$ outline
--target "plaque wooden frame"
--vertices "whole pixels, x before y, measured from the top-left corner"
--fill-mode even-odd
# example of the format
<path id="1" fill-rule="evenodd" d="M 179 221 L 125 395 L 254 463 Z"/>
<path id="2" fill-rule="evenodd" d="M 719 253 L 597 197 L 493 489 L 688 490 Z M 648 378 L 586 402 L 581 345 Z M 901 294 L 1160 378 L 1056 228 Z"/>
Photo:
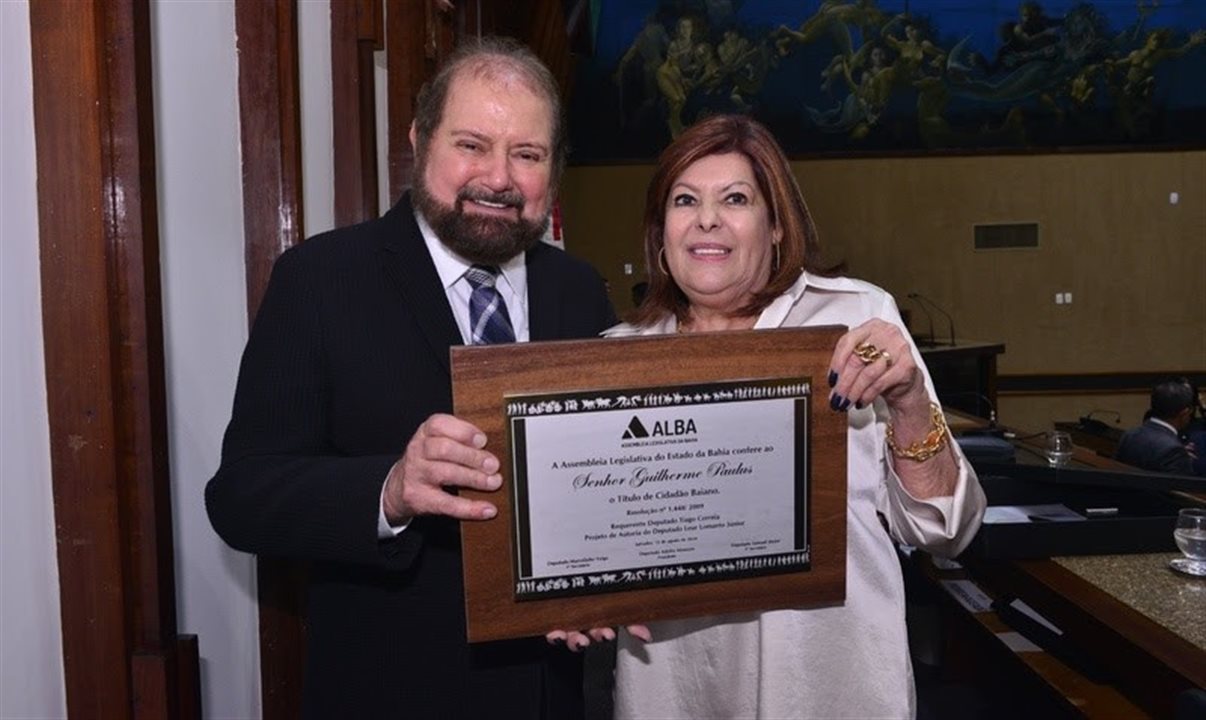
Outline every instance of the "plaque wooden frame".
<path id="1" fill-rule="evenodd" d="M 468 640 L 476 642 L 544 634 L 552 629 L 600 627 L 675 618 L 792 607 L 816 607 L 843 603 L 845 595 L 847 481 L 846 476 L 846 416 L 828 408 L 827 374 L 834 346 L 846 327 L 825 327 L 527 343 L 513 345 L 453 347 L 451 356 L 455 414 L 482 429 L 489 439 L 487 448 L 501 459 L 503 486 L 498 492 L 461 491 L 463 496 L 494 502 L 500 513 L 491 521 L 461 523 Z M 812 382 L 809 431 L 811 570 L 801 572 L 610 592 L 592 595 L 517 601 L 514 593 L 512 480 L 504 401 L 505 395 L 568 392 L 804 376 Z"/>

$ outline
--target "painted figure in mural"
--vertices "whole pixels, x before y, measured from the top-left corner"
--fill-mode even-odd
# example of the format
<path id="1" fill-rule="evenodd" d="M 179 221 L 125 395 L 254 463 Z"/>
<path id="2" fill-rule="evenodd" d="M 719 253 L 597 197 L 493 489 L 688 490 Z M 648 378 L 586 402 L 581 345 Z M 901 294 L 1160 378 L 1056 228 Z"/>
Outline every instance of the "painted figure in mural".
<path id="1" fill-rule="evenodd" d="M 676 137 L 683 129 L 682 111 L 687 101 L 688 89 L 688 78 L 697 75 L 694 22 L 689 18 L 680 18 L 677 24 L 675 35 L 668 45 L 666 57 L 657 71 L 657 85 L 667 105 L 666 121 L 672 137 Z"/>
<path id="2" fill-rule="evenodd" d="M 770 25 L 774 30 L 756 35 L 737 21 L 739 3 L 698 0 L 662 0 L 616 68 L 623 94 L 633 97 L 621 110 L 625 127 L 657 125 L 675 138 L 688 124 L 715 112 L 774 112 L 780 117 L 805 112 L 802 128 L 862 140 L 875 133 L 877 143 L 908 134 L 908 107 L 916 102 L 916 135 L 905 140 L 929 147 L 949 146 L 968 147 L 986 143 L 1025 144 L 1025 138 L 1079 137 L 1085 132 L 1102 136 L 1101 142 L 1152 136 L 1155 114 L 1165 94 L 1155 92 L 1157 84 L 1187 81 L 1164 70 L 1163 64 L 1206 44 L 1206 33 L 1149 26 L 1163 4 L 1156 0 L 1134 0 L 1135 20 L 1119 32 L 1094 2 L 1061 4 L 1014 0 L 1017 13 L 989 21 L 985 29 L 996 29 L 997 43 L 976 48 L 974 31 L 959 41 L 942 42 L 938 19 L 944 12 L 886 14 L 875 0 L 824 0 L 802 21 Z M 772 111 L 783 100 L 762 92 L 780 63 L 804 84 L 803 101 Z M 808 82 L 819 52 L 831 59 L 819 74 L 818 87 Z M 901 116 L 888 125 L 884 114 L 891 105 Z M 773 80 L 777 88 L 791 78 Z M 800 56 L 783 61 L 795 50 Z"/>
<path id="3" fill-rule="evenodd" d="M 1157 65 L 1166 60 L 1181 56 L 1206 41 L 1206 30 L 1198 30 L 1191 35 L 1186 43 L 1176 48 L 1166 47 L 1172 38 L 1172 32 L 1166 28 L 1148 32 L 1143 46 L 1131 52 L 1124 58 L 1112 65 L 1123 69 L 1125 73 L 1122 88 L 1123 93 L 1130 97 L 1150 98 L 1155 81 L 1154 72 Z"/>
<path id="4" fill-rule="evenodd" d="M 731 85 L 729 100 L 735 109 L 743 111 L 750 109 L 749 101 L 761 91 L 762 85 L 769 70 L 777 65 L 778 56 L 772 52 L 766 42 L 755 44 L 735 29 L 725 30 L 722 40 L 717 47 L 717 55 L 725 82 Z"/>
<path id="5" fill-rule="evenodd" d="M 896 83 L 897 73 L 895 66 L 888 62 L 888 54 L 884 47 L 876 43 L 865 45 L 848 62 L 840 61 L 835 69 L 832 61 L 828 72 L 839 75 L 849 90 L 849 94 L 835 107 L 825 111 L 806 106 L 807 111 L 816 127 L 826 133 L 849 132 L 851 139 L 864 139 L 877 123 L 880 115 L 886 107 Z M 855 73 L 865 62 L 866 66 L 855 81 Z"/>
<path id="6" fill-rule="evenodd" d="M 987 124 L 971 129 L 953 128 L 946 116 L 951 95 L 947 84 L 942 77 L 924 76 L 914 81 L 913 85 L 917 92 L 917 121 L 919 134 L 926 147 L 961 147 L 988 144 L 1011 146 L 1025 146 L 1026 136 L 1023 110 L 1016 106 L 1009 110 L 1000 125 L 995 126 Z"/>
<path id="7" fill-rule="evenodd" d="M 1109 72 L 1111 93 L 1116 104 L 1116 118 L 1129 138 L 1143 138 L 1150 133 L 1152 116 L 1154 111 L 1155 68 L 1161 63 L 1181 56 L 1206 42 L 1206 30 L 1198 30 L 1191 34 L 1186 42 L 1179 47 L 1167 47 L 1172 39 L 1172 32 L 1167 29 L 1157 29 L 1147 34 L 1143 45 L 1120 59 L 1107 59 L 1104 64 Z"/>
<path id="8" fill-rule="evenodd" d="M 618 63 L 614 75 L 614 79 L 620 91 L 619 104 L 621 111 L 621 122 L 627 125 L 629 118 L 639 118 L 656 103 L 658 96 L 658 70 L 665 61 L 667 48 L 670 42 L 669 35 L 657 14 L 650 14 L 646 19 L 644 25 Z M 641 105 L 631 114 L 627 112 L 624 100 L 624 91 L 628 76 L 635 64 L 640 70 Z"/>
<path id="9" fill-rule="evenodd" d="M 888 26 L 885 26 L 882 36 L 883 41 L 897 53 L 896 66 L 898 75 L 903 82 L 926 74 L 923 64 L 927 56 L 933 58 L 930 64 L 931 68 L 941 68 L 945 60 L 946 53 L 923 36 L 922 32 L 915 23 L 907 22 L 904 26 L 905 37 L 901 40 L 888 32 Z"/>
<path id="10" fill-rule="evenodd" d="M 809 44 L 827 36 L 836 45 L 842 55 L 849 57 L 853 55 L 855 46 L 850 27 L 858 29 L 864 42 L 869 35 L 884 24 L 886 17 L 875 5 L 874 0 L 856 0 L 849 2 L 842 0 L 825 0 L 814 14 L 794 29 L 783 24 L 771 34 L 780 55 L 787 55 L 793 44 Z"/>
<path id="11" fill-rule="evenodd" d="M 976 68 L 989 75 L 1011 71 L 1032 60 L 1053 59 L 1057 51 L 1054 46 L 1059 42 L 1063 20 L 1050 18 L 1038 2 L 1023 2 L 1019 8 L 1019 20 L 1003 23 L 998 29 L 998 36 L 1001 44 L 990 63 L 979 53 L 972 53 L 970 57 Z"/>

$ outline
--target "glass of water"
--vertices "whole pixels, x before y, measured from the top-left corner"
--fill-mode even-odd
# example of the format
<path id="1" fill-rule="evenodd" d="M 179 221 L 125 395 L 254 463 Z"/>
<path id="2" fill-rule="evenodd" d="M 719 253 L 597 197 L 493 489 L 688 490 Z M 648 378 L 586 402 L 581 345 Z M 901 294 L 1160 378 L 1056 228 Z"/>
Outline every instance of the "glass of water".
<path id="1" fill-rule="evenodd" d="M 1182 573 L 1198 576 L 1206 576 L 1206 508 L 1183 508 L 1179 512 L 1174 532 L 1174 539 L 1184 557 L 1173 559 L 1169 565 Z"/>
<path id="2" fill-rule="evenodd" d="M 1047 434 L 1046 455 L 1050 466 L 1061 467 L 1067 465 L 1073 455 L 1073 443 L 1069 433 L 1061 431 L 1054 431 Z"/>

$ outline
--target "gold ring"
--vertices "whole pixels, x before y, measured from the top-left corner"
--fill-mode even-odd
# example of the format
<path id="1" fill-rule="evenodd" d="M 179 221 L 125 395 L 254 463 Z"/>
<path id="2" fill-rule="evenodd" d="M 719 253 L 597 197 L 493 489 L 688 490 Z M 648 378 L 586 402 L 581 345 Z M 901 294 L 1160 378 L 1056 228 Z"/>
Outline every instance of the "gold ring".
<path id="1" fill-rule="evenodd" d="M 854 350 L 854 355 L 859 358 L 864 365 L 870 365 L 885 354 L 873 345 L 868 343 L 859 343 Z"/>

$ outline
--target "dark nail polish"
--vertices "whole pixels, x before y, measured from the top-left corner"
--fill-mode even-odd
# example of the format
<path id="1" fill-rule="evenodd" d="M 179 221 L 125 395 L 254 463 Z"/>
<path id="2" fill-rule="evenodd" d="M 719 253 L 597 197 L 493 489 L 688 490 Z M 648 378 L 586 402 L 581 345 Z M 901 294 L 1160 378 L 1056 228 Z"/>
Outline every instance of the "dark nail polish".
<path id="1" fill-rule="evenodd" d="M 839 409 L 844 412 L 850 407 L 851 401 L 843 397 L 841 405 Z"/>
<path id="2" fill-rule="evenodd" d="M 859 410 L 863 409 L 863 405 L 860 401 L 855 403 L 855 409 Z"/>
<path id="3" fill-rule="evenodd" d="M 827 377 L 829 387 L 833 388 L 836 384 L 838 379 L 838 374 L 836 371 L 830 370 Z"/>
<path id="4" fill-rule="evenodd" d="M 831 395 L 829 403 L 832 410 L 836 411 L 840 409 L 840 406 L 843 399 L 840 395 L 835 394 Z"/>

